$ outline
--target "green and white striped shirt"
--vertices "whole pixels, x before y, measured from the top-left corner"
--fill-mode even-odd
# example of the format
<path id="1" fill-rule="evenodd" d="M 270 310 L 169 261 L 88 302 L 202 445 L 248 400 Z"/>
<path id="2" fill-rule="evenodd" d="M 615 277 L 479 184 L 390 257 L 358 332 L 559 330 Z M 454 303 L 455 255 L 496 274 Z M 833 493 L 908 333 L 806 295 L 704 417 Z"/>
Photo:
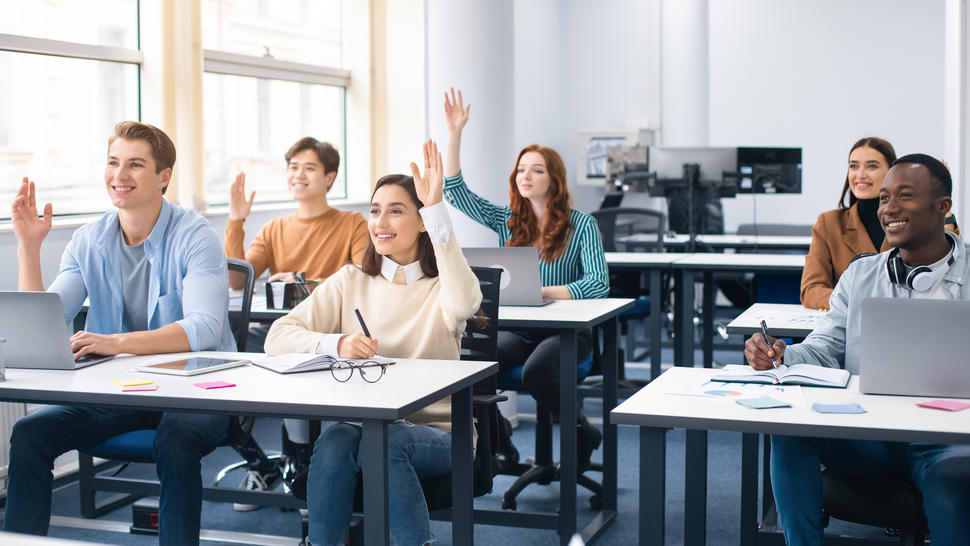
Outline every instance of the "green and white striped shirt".
<path id="1" fill-rule="evenodd" d="M 546 262 L 540 257 L 539 265 L 542 286 L 565 285 L 574 299 L 605 298 L 609 291 L 609 279 L 601 237 L 596 220 L 587 214 L 571 208 L 569 220 L 572 227 L 565 250 L 559 258 L 551 262 Z M 473 220 L 495 231 L 499 237 L 499 246 L 504 247 L 513 234 L 507 225 L 512 212 L 508 206 L 499 206 L 470 191 L 460 172 L 454 177 L 446 177 L 444 185 L 444 198 L 453 206 Z"/>

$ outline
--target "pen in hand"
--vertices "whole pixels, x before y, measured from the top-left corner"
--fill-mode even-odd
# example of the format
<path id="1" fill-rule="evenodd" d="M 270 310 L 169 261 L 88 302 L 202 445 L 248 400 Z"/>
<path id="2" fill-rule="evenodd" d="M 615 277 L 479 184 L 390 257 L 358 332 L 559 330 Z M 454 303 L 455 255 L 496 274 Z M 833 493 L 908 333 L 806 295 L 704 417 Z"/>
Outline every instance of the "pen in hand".
<path id="1" fill-rule="evenodd" d="M 360 309 L 355 308 L 355 313 L 358 320 L 361 326 L 363 332 L 368 338 L 372 337 L 370 333 L 359 310 Z"/>
<path id="2" fill-rule="evenodd" d="M 766 322 L 765 320 L 761 320 L 762 333 L 764 337 L 766 343 L 771 347 L 772 347 L 771 341 L 769 340 L 769 336 Z M 776 358 L 771 358 L 771 362 L 776 369 L 778 365 Z M 773 351 L 773 347 L 771 350 Z"/>

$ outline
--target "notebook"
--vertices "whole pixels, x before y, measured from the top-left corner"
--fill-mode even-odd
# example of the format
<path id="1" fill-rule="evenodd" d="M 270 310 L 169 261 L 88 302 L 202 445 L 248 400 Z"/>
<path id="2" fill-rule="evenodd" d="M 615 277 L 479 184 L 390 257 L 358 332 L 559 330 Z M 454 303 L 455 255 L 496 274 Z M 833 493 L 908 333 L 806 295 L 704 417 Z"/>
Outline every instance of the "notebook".
<path id="1" fill-rule="evenodd" d="M 114 356 L 88 355 L 75 361 L 69 342 L 70 336 L 59 294 L 48 292 L 30 292 L 0 291 L 0 337 L 7 339 L 3 347 L 7 368 L 44 369 L 78 369 L 109 360 Z"/>
<path id="2" fill-rule="evenodd" d="M 534 247 L 491 247 L 489 248 L 463 248 L 462 250 L 470 266 L 500 268 L 502 272 L 500 283 L 500 304 L 507 306 L 542 306 L 553 302 L 555 300 L 543 298 L 541 292 L 542 285 L 539 270 L 539 260 L 538 249 Z"/>
<path id="3" fill-rule="evenodd" d="M 846 388 L 850 377 L 849 372 L 843 369 L 831 368 L 808 364 L 796 364 L 791 366 L 781 365 L 774 369 L 764 370 L 756 370 L 747 365 L 728 365 L 712 377 L 711 381 L 752 383 L 783 384 Z"/>
<path id="4" fill-rule="evenodd" d="M 862 319 L 859 370 L 861 392 L 867 394 L 887 394 L 955 398 L 970 398 L 970 365 L 967 361 L 967 334 L 970 321 L 970 301 L 936 300 L 901 298 L 867 298 L 862 301 Z"/>
<path id="5" fill-rule="evenodd" d="M 311 353 L 286 353 L 281 355 L 257 357 L 251 360 L 253 364 L 282 374 L 286 374 L 325 370 L 329 370 L 333 365 L 336 359 L 329 355 L 323 355 Z M 372 359 L 341 359 L 357 364 L 363 364 L 367 362 L 375 362 L 388 365 L 396 363 L 393 360 L 376 354 Z"/>

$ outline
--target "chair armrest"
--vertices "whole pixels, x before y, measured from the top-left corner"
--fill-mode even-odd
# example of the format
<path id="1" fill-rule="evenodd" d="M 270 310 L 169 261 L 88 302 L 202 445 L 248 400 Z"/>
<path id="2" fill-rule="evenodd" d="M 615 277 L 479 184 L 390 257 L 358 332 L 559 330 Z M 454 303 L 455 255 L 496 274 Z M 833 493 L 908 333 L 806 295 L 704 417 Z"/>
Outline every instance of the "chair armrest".
<path id="1" fill-rule="evenodd" d="M 472 400 L 473 406 L 485 406 L 494 405 L 500 402 L 508 400 L 508 396 L 504 395 L 497 394 L 493 395 L 473 395 Z"/>

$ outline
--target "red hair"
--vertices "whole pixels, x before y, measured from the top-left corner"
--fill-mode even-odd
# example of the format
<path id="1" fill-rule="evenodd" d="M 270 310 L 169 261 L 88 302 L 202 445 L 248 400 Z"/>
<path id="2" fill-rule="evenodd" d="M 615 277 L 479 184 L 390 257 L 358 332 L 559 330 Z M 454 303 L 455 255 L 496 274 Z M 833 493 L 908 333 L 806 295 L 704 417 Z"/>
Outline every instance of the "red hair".
<path id="1" fill-rule="evenodd" d="M 559 154 L 554 149 L 531 143 L 520 151 L 509 179 L 509 185 L 511 215 L 507 223 L 512 235 L 511 239 L 507 242 L 507 246 L 531 246 L 539 239 L 540 256 L 545 262 L 550 262 L 560 257 L 565 250 L 568 237 L 572 228 L 569 221 L 571 201 L 567 186 L 565 166 Z M 547 207 L 548 217 L 544 232 L 540 235 L 536 216 L 528 200 L 520 195 L 516 182 L 518 166 L 523 156 L 530 152 L 536 152 L 543 156 L 550 180 Z"/>

